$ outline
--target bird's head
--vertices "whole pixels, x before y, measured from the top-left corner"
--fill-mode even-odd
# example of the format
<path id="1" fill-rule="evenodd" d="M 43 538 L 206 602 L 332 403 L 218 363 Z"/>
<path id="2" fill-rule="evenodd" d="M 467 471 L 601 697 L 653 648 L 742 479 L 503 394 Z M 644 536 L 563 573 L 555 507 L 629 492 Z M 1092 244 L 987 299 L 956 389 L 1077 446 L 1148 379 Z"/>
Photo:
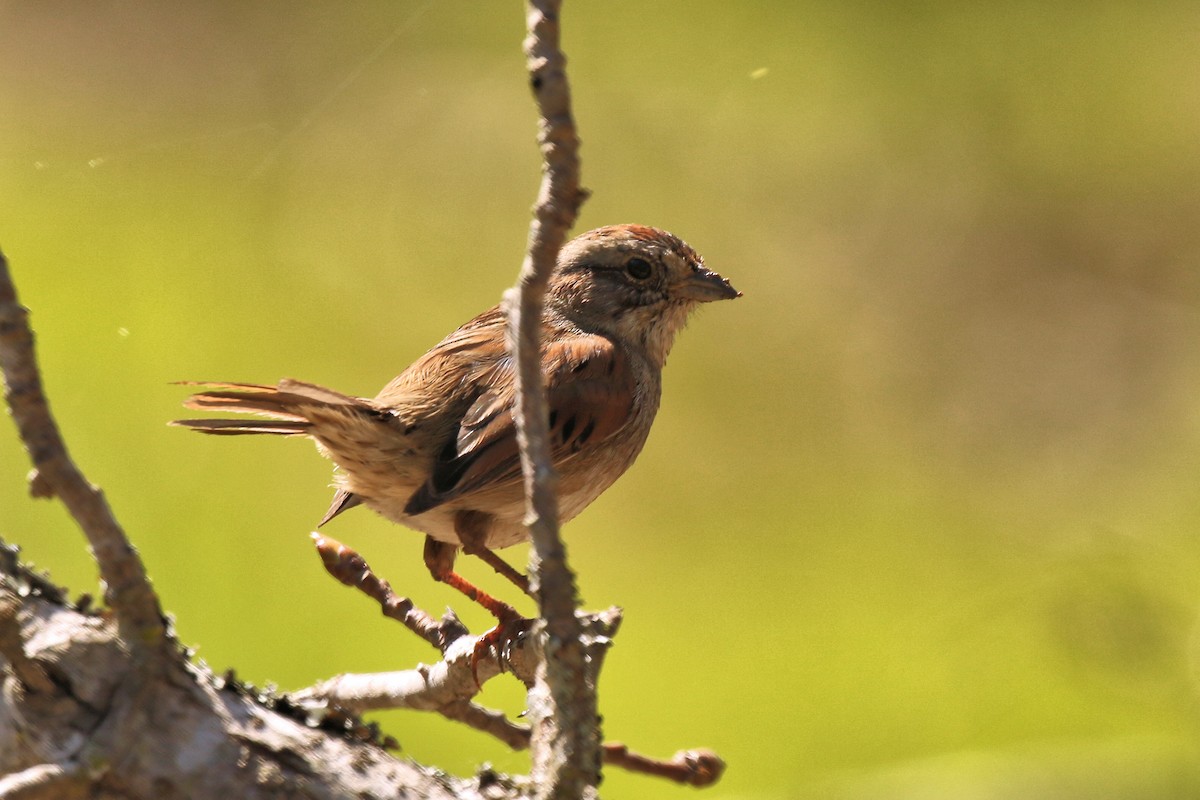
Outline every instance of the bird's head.
<path id="1" fill-rule="evenodd" d="M 629 343 L 641 342 L 652 362 L 662 366 L 678 331 L 684 326 L 690 312 L 699 304 L 742 296 L 724 277 L 706 268 L 702 259 L 688 244 L 667 231 L 638 225 L 620 225 L 594 229 L 575 238 L 563 246 L 548 288 L 547 307 L 586 331 L 602 333 Z"/>

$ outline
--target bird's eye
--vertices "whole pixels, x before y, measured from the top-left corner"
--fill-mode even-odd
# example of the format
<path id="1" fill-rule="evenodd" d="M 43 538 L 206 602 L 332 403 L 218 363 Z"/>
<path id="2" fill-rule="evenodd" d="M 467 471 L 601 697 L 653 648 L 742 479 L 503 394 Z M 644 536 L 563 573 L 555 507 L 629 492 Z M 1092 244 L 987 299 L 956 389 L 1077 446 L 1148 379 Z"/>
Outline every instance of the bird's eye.
<path id="1" fill-rule="evenodd" d="M 649 277 L 652 271 L 651 265 L 644 259 L 635 257 L 629 260 L 626 265 L 626 271 L 632 277 L 638 280 L 643 280 Z"/>

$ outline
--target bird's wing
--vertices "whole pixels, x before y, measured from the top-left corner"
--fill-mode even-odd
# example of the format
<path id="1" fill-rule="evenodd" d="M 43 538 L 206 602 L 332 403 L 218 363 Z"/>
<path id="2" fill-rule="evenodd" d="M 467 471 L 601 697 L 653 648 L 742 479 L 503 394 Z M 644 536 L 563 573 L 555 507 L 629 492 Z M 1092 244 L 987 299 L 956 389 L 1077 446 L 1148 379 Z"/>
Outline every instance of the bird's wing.
<path id="1" fill-rule="evenodd" d="M 628 423 L 634 408 L 635 381 L 626 356 L 607 339 L 592 335 L 579 335 L 548 342 L 541 364 L 548 394 L 551 453 L 556 465 L 585 449 L 598 446 Z M 520 461 L 512 408 L 514 387 L 510 375 L 477 397 L 460 420 L 456 436 L 448 441 L 435 462 L 429 479 L 410 499 L 405 509 L 408 514 L 418 514 L 473 491 L 520 480 Z"/>

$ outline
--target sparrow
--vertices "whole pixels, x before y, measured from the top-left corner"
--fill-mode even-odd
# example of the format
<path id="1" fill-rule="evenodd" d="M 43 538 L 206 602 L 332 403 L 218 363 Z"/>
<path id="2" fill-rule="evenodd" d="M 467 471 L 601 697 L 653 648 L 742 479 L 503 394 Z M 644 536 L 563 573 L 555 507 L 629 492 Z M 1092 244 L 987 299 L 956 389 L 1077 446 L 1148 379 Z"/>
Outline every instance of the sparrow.
<path id="1" fill-rule="evenodd" d="M 452 570 L 457 549 L 478 556 L 527 592 L 528 580 L 491 551 L 526 540 L 524 490 L 514 418 L 514 368 L 505 340 L 506 319 L 497 305 L 460 326 L 396 377 L 373 398 L 351 396 L 314 384 L 284 378 L 276 386 L 241 383 L 189 383 L 203 389 L 183 402 L 190 409 L 254 414 L 264 419 L 186 419 L 171 423 L 214 435 L 256 434 L 310 437 L 335 464 L 335 497 L 320 525 L 361 504 L 391 521 L 426 534 L 425 562 L 434 578 L 462 591 L 501 617 L 507 607 L 484 594 Z M 692 247 L 668 231 L 638 225 L 617 225 L 588 231 L 564 244 L 548 284 L 543 313 L 541 366 L 547 391 L 552 459 L 558 475 L 559 518 L 563 523 L 577 516 L 632 465 L 645 443 L 660 404 L 662 371 L 676 336 L 698 305 L 742 296 L 724 277 L 708 269 Z"/>

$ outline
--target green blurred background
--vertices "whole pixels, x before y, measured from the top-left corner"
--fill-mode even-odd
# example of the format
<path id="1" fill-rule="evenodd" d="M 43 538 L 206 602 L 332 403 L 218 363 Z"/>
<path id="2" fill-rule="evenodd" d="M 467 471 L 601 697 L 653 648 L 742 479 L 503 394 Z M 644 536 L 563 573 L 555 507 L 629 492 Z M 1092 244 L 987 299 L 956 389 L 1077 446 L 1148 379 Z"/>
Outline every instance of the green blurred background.
<path id="1" fill-rule="evenodd" d="M 563 21 L 590 199 L 579 228 L 631 221 L 667 227 L 689 241 L 747 296 L 700 312 L 672 355 L 659 422 L 635 469 L 565 531 L 589 606 L 623 605 L 628 615 L 601 685 L 606 734 L 652 755 L 709 745 L 730 762 L 711 798 L 1160 798 L 1200 796 L 1200 708 L 1197 703 L 1200 420 L 1200 9 L 1193 3 L 712 2 L 569 1 Z M 303 378 L 368 396 L 452 328 L 495 301 L 517 273 L 539 174 L 522 54 L 523 14 L 517 3 L 78 2 L 0 3 L 0 237 L 37 330 L 47 387 L 74 454 L 125 522 L 184 638 L 213 666 L 292 689 L 338 672 L 406 668 L 434 653 L 323 573 L 306 537 L 328 502 L 329 466 L 303 441 L 204 438 L 166 427 L 185 392 L 170 380 Z M 26 499 L 24 457 L 10 429 L 0 436 L 0 533 L 76 591 L 95 590 L 95 575 L 80 536 L 58 505 Z M 329 526 L 398 587 L 435 612 L 452 603 L 477 630 L 487 621 L 424 572 L 420 537 L 358 511 Z M 411 757 L 465 774 L 484 761 L 519 772 L 527 758 L 440 718 L 397 712 L 379 717 Z M 610 771 L 608 797 L 690 797 L 692 790 Z M 516 686 L 493 682 L 484 698 L 515 712 L 523 699 Z M 504 593 L 482 566 L 467 564 L 467 574 Z"/>

